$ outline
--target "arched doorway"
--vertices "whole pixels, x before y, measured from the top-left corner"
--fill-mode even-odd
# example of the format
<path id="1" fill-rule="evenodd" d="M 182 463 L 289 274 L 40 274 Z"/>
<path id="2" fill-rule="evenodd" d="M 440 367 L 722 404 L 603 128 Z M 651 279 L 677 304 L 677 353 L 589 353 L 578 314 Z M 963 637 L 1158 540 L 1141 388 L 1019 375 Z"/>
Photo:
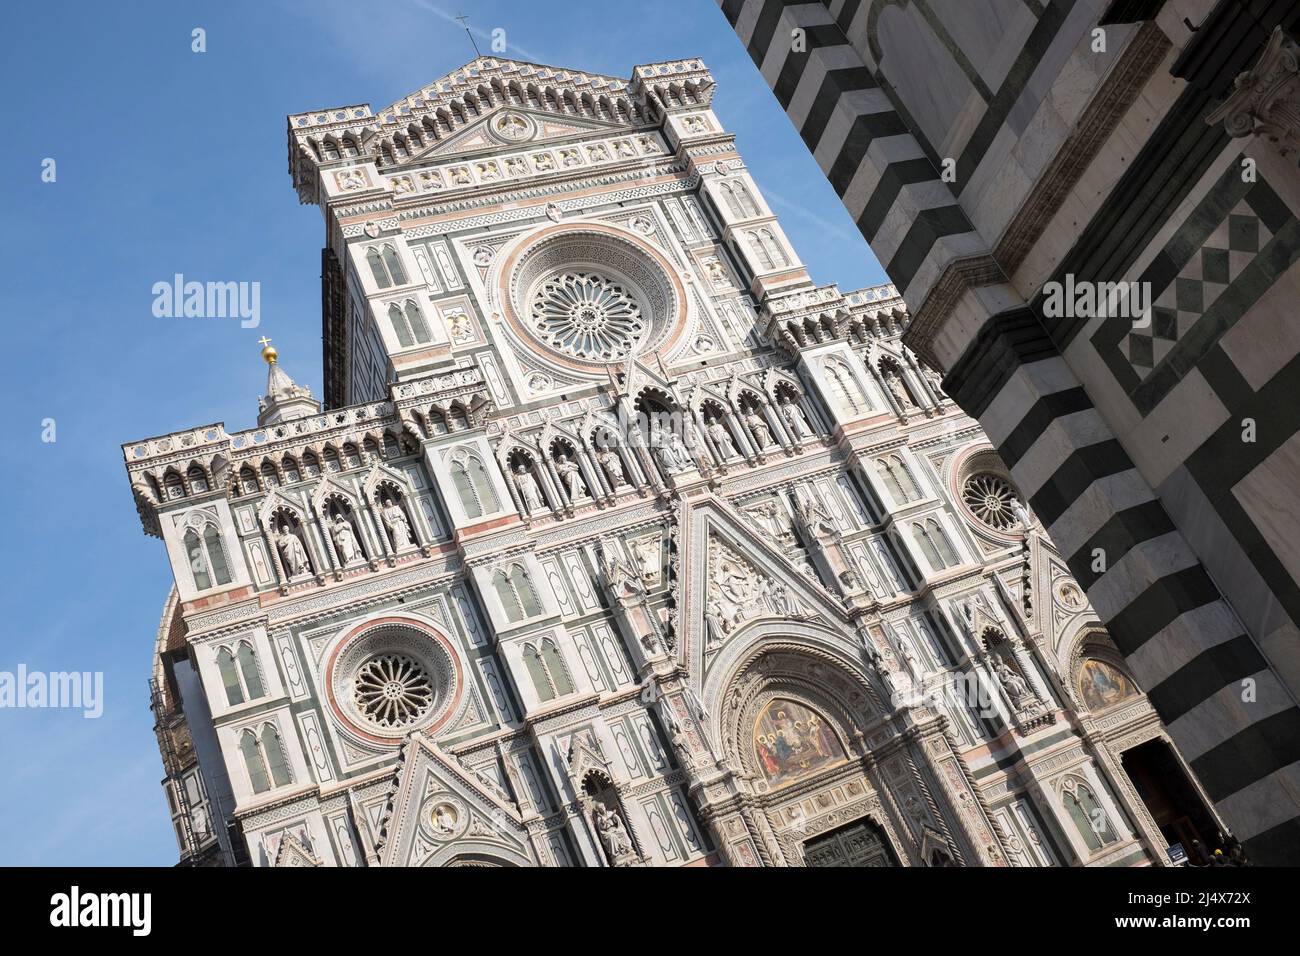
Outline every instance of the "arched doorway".
<path id="1" fill-rule="evenodd" d="M 1209 851 L 1219 847 L 1216 837 L 1218 826 L 1166 741 L 1156 737 L 1120 754 L 1121 764 L 1169 846 L 1180 844 L 1191 857 L 1195 840 Z"/>
<path id="2" fill-rule="evenodd" d="M 900 865 L 879 826 L 864 818 L 804 842 L 804 863 L 810 867 L 887 867 Z"/>

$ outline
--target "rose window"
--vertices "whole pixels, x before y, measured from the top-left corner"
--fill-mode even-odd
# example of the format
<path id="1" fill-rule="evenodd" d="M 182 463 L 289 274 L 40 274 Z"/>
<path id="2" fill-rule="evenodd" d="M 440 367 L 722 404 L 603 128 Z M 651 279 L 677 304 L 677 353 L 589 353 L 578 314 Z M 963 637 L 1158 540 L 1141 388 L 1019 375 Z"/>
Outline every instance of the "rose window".
<path id="1" fill-rule="evenodd" d="M 414 724 L 427 714 L 433 704 L 434 690 L 432 682 L 424 667 L 410 657 L 397 654 L 383 654 L 370 659 L 358 669 L 354 682 L 354 694 L 357 707 L 367 718 L 382 728 L 399 728 Z"/>
<path id="2" fill-rule="evenodd" d="M 1014 510 L 1017 494 L 1010 484 L 1003 477 L 989 473 L 979 473 L 967 479 L 962 490 L 962 499 L 978 520 L 992 528 L 1005 531 L 1013 527 L 1019 521 Z"/>
<path id="3" fill-rule="evenodd" d="M 534 293 L 531 310 L 535 332 L 551 347 L 579 358 L 612 361 L 627 357 L 645 330 L 641 307 L 625 285 L 593 272 L 569 271 L 560 273 L 543 282 Z"/>

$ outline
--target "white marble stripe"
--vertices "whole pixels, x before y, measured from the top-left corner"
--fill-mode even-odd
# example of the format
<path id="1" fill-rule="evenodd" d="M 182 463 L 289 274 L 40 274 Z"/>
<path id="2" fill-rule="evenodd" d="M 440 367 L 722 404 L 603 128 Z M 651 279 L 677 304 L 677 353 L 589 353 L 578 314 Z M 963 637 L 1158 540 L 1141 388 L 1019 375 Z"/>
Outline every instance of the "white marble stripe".
<path id="1" fill-rule="evenodd" d="M 1182 613 L 1125 658 L 1140 686 L 1146 689 L 1154 688 L 1209 649 L 1234 639 L 1243 633 L 1242 626 L 1225 602 L 1217 600 Z"/>
<path id="2" fill-rule="evenodd" d="M 1116 513 L 1153 501 L 1155 496 L 1143 476 L 1134 468 L 1097 479 L 1066 509 L 1048 529 L 1049 536 L 1064 555 L 1070 556 L 1098 533 Z"/>
<path id="3" fill-rule="evenodd" d="M 930 290 L 943 276 L 948 266 L 956 260 L 969 259 L 987 255 L 987 245 L 980 233 L 970 231 L 942 236 L 932 244 L 921 264 L 910 279 L 900 290 L 909 309 L 915 311 L 924 301 Z M 951 335 L 955 326 L 949 324 L 944 331 Z"/>
<path id="4" fill-rule="evenodd" d="M 1038 401 L 1046 395 L 1078 387 L 1079 383 L 1073 372 L 1058 354 L 1048 358 L 1022 364 L 1015 370 L 979 417 L 981 426 L 994 446 L 1000 447 Z"/>
<path id="5" fill-rule="evenodd" d="M 918 215 L 921 211 L 955 206 L 956 202 L 949 187 L 938 178 L 902 185 L 871 243 L 872 250 L 881 263 L 888 263 L 905 241 Z M 942 240 L 938 240 L 926 254 L 933 255 L 934 249 Z M 945 256 L 944 265 L 950 260 Z M 986 248 L 982 242 L 978 248 Z"/>
<path id="6" fill-rule="evenodd" d="M 816 1 L 795 6 L 788 6 L 784 8 L 773 31 L 768 47 L 761 61 L 760 71 L 770 89 L 774 88 L 793 45 L 793 30 L 800 27 L 806 28 L 834 22 L 826 7 Z"/>
<path id="7" fill-rule="evenodd" d="M 893 107 L 886 94 L 877 87 L 847 91 L 840 95 L 822 134 L 812 154 L 824 173 L 828 174 L 839 157 L 840 152 L 855 121 L 861 116 L 893 112 Z"/>
<path id="8" fill-rule="evenodd" d="M 911 134 L 900 134 L 874 140 L 868 150 L 866 160 L 859 166 L 842 198 L 843 203 L 855 221 L 860 217 L 888 166 L 892 164 L 925 157 L 919 144 Z"/>
<path id="9" fill-rule="evenodd" d="M 855 67 L 859 65 L 856 52 L 846 44 L 831 47 L 819 48 L 810 55 L 786 111 L 796 129 L 801 132 L 809 114 L 819 102 L 818 95 L 822 88 L 826 75 L 829 71 Z"/>
<path id="10" fill-rule="evenodd" d="M 1160 579 L 1198 565 L 1198 559 L 1188 546 L 1180 531 L 1174 530 L 1135 545 L 1101 575 L 1087 591 L 1089 601 L 1104 621 L 1112 620 Z"/>
<path id="11" fill-rule="evenodd" d="M 763 7 L 763 0 L 745 0 L 741 12 L 737 18 L 733 28 L 735 32 L 740 39 L 743 46 L 747 49 Z"/>
<path id="12" fill-rule="evenodd" d="M 1244 690 L 1241 682 L 1236 681 L 1222 688 L 1168 725 L 1184 757 L 1193 761 L 1251 725 L 1295 706 L 1294 701 L 1273 672 L 1266 668 L 1246 679 L 1254 681 L 1252 700 L 1243 701 Z"/>
<path id="13" fill-rule="evenodd" d="M 1054 418 L 1011 469 L 1014 479 L 1025 497 L 1031 498 L 1058 472 L 1070 456 L 1081 449 L 1112 439 L 1113 433 L 1094 407 Z"/>
<path id="14" fill-rule="evenodd" d="M 1281 768 L 1220 800 L 1217 805 L 1221 813 L 1233 822 L 1234 834 L 1239 840 L 1247 840 L 1295 818 L 1297 796 L 1300 792 L 1300 761 Z"/>

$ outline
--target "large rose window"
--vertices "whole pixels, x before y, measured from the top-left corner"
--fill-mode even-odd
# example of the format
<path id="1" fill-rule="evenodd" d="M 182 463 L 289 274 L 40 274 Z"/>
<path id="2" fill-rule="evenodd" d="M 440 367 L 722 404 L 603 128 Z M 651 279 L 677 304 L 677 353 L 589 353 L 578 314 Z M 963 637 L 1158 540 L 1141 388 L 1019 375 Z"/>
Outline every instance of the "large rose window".
<path id="1" fill-rule="evenodd" d="M 534 292 L 531 308 L 533 327 L 540 338 L 554 349 L 582 359 L 612 361 L 624 358 L 632 352 L 646 327 L 640 305 L 626 285 L 594 271 L 563 271 L 543 281 Z"/>
<path id="2" fill-rule="evenodd" d="M 544 363 L 559 371 L 604 375 L 605 366 L 626 361 L 629 356 L 673 348 L 686 325 L 683 309 L 685 291 L 672 267 L 658 252 L 624 231 L 601 223 L 551 227 L 502 256 L 499 277 L 503 316 L 514 338 Z"/>
<path id="3" fill-rule="evenodd" d="M 1019 520 L 1015 513 L 1016 492 L 1006 480 L 999 475 L 983 472 L 968 477 L 962 488 L 962 500 L 978 520 L 990 527 L 1002 531 L 1010 530 Z"/>
<path id="4" fill-rule="evenodd" d="M 354 680 L 354 697 L 359 710 L 372 722 L 385 729 L 402 728 L 416 724 L 429 712 L 434 700 L 434 688 L 429 675 L 421 664 L 409 657 L 398 654 L 381 654 L 370 659 L 360 667 Z"/>
<path id="5" fill-rule="evenodd" d="M 324 680 L 331 709 L 340 724 L 359 740 L 380 743 L 397 743 L 414 729 L 431 732 L 452 718 L 463 700 L 460 671 L 450 644 L 435 630 L 417 622 L 398 618 L 384 618 L 360 625 L 342 639 L 327 657 Z"/>

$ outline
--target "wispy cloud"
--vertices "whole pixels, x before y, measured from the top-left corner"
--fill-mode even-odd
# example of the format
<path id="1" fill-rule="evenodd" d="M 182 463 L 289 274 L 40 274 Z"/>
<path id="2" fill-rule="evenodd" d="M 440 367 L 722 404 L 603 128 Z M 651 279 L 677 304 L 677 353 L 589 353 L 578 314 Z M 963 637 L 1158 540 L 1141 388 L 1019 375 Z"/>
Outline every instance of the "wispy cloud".
<path id="1" fill-rule="evenodd" d="M 492 32 L 475 26 L 470 21 L 463 24 L 458 18 L 461 14 L 452 14 L 425 0 L 412 0 L 415 6 L 427 11 L 442 19 L 459 27 L 466 27 L 475 38 L 483 40 L 487 44 L 491 43 L 493 36 Z M 509 36 L 509 31 L 505 31 L 506 47 L 508 52 L 513 52 L 523 59 L 541 62 L 541 57 L 510 41 Z M 480 46 L 480 52 L 484 52 L 484 47 Z M 491 52 L 490 44 L 486 52 Z"/>

